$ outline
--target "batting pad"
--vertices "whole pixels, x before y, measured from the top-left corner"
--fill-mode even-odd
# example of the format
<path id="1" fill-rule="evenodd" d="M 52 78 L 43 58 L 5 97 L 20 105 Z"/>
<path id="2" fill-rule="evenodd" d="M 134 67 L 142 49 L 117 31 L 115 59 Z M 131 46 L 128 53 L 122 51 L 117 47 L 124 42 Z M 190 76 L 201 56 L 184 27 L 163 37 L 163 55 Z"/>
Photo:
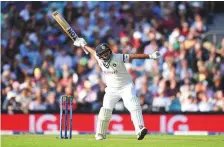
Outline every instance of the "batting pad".
<path id="1" fill-rule="evenodd" d="M 98 117 L 97 127 L 96 130 L 96 134 L 101 134 L 105 135 L 107 131 L 109 124 L 109 122 L 112 116 L 112 110 L 110 109 L 108 109 L 101 107 Z"/>

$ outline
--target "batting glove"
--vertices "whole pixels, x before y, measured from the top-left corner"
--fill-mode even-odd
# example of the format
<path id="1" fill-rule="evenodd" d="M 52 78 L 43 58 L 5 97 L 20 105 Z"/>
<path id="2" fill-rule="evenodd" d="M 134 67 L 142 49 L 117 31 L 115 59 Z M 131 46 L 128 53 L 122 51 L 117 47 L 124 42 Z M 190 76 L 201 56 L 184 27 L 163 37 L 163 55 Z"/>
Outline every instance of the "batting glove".
<path id="1" fill-rule="evenodd" d="M 149 53 L 149 58 L 152 59 L 156 60 L 157 59 L 162 55 L 158 52 L 160 51 L 155 51 L 154 53 L 150 54 Z"/>
<path id="2" fill-rule="evenodd" d="M 73 45 L 77 47 L 82 47 L 82 48 L 88 43 L 82 38 L 77 38 L 76 41 L 74 41 Z"/>

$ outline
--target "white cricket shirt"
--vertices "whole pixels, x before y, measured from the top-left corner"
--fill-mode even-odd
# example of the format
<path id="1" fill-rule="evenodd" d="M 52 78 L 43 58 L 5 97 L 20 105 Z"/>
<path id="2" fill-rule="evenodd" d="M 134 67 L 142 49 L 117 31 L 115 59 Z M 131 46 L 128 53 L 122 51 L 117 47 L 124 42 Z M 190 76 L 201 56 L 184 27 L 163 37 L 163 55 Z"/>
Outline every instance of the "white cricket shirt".
<path id="1" fill-rule="evenodd" d="M 107 86 L 108 87 L 114 88 L 118 88 L 130 83 L 131 81 L 132 83 L 132 78 L 130 74 L 128 72 L 126 68 L 124 63 L 127 63 L 129 60 L 129 55 L 127 54 L 116 54 L 112 53 L 109 68 L 106 68 L 103 64 L 104 61 L 100 59 L 95 55 L 96 58 L 98 62 L 100 67 L 101 67 L 103 74 L 103 75 L 105 78 L 105 83 Z"/>

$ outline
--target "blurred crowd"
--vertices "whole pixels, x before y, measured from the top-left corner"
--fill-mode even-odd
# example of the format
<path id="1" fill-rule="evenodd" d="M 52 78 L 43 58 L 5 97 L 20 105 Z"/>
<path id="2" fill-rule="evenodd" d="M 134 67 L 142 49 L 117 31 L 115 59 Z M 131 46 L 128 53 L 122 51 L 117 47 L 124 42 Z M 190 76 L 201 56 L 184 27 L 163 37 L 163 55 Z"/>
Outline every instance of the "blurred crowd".
<path id="1" fill-rule="evenodd" d="M 56 10 L 60 12 L 79 35 L 85 38 L 89 45 L 94 47 L 103 42 L 107 42 L 115 53 L 144 53 L 148 54 L 158 50 L 162 55 L 159 61 L 149 60 L 135 60 L 125 65 L 133 78 L 143 111 L 186 111 L 195 112 L 224 111 L 224 64 L 223 60 L 224 52 L 224 39 L 220 42 L 214 43 L 204 39 L 204 35 L 208 30 L 207 24 L 209 23 L 208 12 L 204 6 L 204 2 L 85 2 L 51 2 L 44 1 L 40 2 L 2 2 L 1 25 L 1 55 L 1 109 L 11 112 L 15 110 L 20 110 L 26 113 L 30 110 L 37 111 L 45 111 L 58 110 L 60 96 L 65 95 L 74 95 L 73 110 L 94 112 L 99 110 L 102 104 L 105 86 L 101 71 L 93 56 L 85 55 L 82 49 L 74 47 L 71 40 L 66 36 L 52 17 L 51 13 Z M 114 109 L 118 111 L 127 111 L 120 100 Z"/>

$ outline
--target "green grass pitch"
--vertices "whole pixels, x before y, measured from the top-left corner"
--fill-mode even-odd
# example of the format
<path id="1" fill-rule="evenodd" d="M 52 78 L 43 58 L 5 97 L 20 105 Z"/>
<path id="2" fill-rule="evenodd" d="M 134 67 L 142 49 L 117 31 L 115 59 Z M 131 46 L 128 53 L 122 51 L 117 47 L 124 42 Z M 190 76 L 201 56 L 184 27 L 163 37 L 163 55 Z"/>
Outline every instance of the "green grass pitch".
<path id="1" fill-rule="evenodd" d="M 161 135 L 147 135 L 144 140 L 140 141 L 136 140 L 136 136 L 132 135 L 108 135 L 106 140 L 98 141 L 95 140 L 94 135 L 73 135 L 73 139 L 62 140 L 58 139 L 58 136 L 54 135 L 37 135 L 24 134 L 20 135 L 1 135 L 1 143 L 2 147 L 224 147 L 224 135 L 218 136 L 183 136 Z"/>

